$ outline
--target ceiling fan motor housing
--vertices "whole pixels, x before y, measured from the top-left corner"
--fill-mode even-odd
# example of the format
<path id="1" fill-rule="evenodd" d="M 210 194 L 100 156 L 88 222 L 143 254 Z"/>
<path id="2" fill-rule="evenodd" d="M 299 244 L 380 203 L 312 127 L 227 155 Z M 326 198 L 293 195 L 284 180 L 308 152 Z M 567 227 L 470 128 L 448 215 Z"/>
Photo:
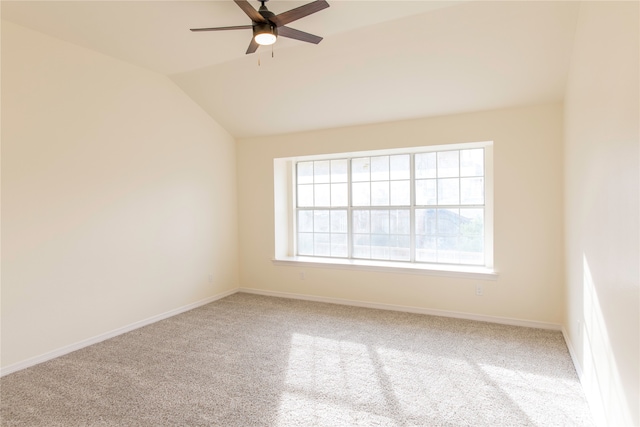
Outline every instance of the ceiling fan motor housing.
<path id="1" fill-rule="evenodd" d="M 269 22 L 261 23 L 257 22 L 253 22 L 253 33 L 254 37 L 259 34 L 270 33 L 276 36 L 276 38 L 278 34 L 277 27 Z"/>

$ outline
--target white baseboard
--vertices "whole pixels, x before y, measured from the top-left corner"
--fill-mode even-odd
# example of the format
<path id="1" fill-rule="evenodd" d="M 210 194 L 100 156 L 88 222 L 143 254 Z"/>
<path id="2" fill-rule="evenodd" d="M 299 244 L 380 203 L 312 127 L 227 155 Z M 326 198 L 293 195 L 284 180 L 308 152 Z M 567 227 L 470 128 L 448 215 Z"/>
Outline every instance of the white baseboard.
<path id="1" fill-rule="evenodd" d="M 569 353 L 578 376 L 582 384 L 583 374 L 581 365 L 579 362 L 571 340 L 570 339 L 567 331 L 563 325 L 561 330 L 563 337 L 568 349 Z"/>
<path id="2" fill-rule="evenodd" d="M 581 373 L 569 341 L 565 332 L 560 325 L 551 323 L 518 319 L 433 309 L 380 303 L 376 303 L 345 299 L 263 290 L 251 288 L 240 287 L 213 296 L 160 314 L 70 345 L 25 360 L 0 369 L 0 377 L 4 376 L 72 352 L 159 321 L 210 303 L 238 292 L 242 292 L 270 296 L 353 306 L 447 317 L 534 328 L 553 330 L 562 330 L 575 366 L 580 376 Z"/>
<path id="3" fill-rule="evenodd" d="M 270 296 L 337 304 L 361 307 L 405 312 L 463 319 L 517 326 L 560 331 L 563 328 L 559 324 L 494 316 L 482 315 L 444 310 L 430 309 L 417 307 L 378 303 L 367 302 L 337 298 L 316 296 L 301 294 L 264 290 L 252 288 L 240 287 L 237 292 L 242 292 Z"/>
<path id="4" fill-rule="evenodd" d="M 572 342 L 567 331 L 563 325 L 562 329 L 562 333 L 574 366 L 583 390 L 596 426 L 603 426 L 614 425 L 607 421 L 607 417 L 602 402 L 598 398 L 603 391 L 599 390 L 594 395 L 594 391 L 590 389 L 581 364 Z"/>
<path id="5" fill-rule="evenodd" d="M 72 352 L 128 332 L 168 318 L 210 303 L 238 292 L 238 288 L 233 289 L 186 305 L 133 323 L 82 341 L 27 359 L 23 361 L 12 364 L 0 369 L 0 377 L 13 373 L 18 371 Z"/>

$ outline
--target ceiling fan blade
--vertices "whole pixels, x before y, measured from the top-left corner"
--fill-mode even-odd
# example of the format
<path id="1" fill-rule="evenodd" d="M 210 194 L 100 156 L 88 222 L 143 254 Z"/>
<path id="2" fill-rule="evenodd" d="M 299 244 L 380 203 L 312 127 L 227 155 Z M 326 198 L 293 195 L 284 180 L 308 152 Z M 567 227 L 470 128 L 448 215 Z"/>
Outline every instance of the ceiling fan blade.
<path id="1" fill-rule="evenodd" d="M 329 5 L 326 0 L 317 0 L 302 6 L 290 10 L 269 18 L 270 21 L 274 23 L 277 27 L 281 27 L 289 23 L 314 13 L 329 7 Z M 235 0 L 236 2 L 239 0 Z"/>
<path id="2" fill-rule="evenodd" d="M 216 31 L 231 30 L 252 29 L 253 25 L 243 25 L 241 26 L 233 26 L 223 27 L 205 28 L 201 28 L 191 29 L 189 30 L 193 32 L 206 31 Z"/>
<path id="3" fill-rule="evenodd" d="M 249 46 L 246 52 L 246 54 L 250 54 L 254 53 L 258 49 L 259 45 L 255 40 L 256 39 L 252 38 Z"/>
<path id="4" fill-rule="evenodd" d="M 254 8 L 249 4 L 247 0 L 233 0 L 245 13 L 252 21 L 257 22 L 266 22 L 263 16 Z"/>
<path id="5" fill-rule="evenodd" d="M 278 35 L 289 38 L 303 41 L 311 43 L 318 44 L 323 38 L 315 35 L 298 30 L 289 27 L 283 26 L 278 28 Z"/>

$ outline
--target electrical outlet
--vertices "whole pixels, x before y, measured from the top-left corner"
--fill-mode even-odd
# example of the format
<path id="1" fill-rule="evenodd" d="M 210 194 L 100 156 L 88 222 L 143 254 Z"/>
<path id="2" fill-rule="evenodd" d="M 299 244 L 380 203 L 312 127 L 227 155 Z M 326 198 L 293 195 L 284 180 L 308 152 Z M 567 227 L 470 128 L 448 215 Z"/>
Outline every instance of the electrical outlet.
<path id="1" fill-rule="evenodd" d="M 476 296 L 483 296 L 483 286 L 481 284 L 477 284 L 476 287 Z"/>
<path id="2" fill-rule="evenodd" d="M 209 274 L 208 277 L 208 281 L 209 283 L 213 283 L 213 274 Z"/>
<path id="3" fill-rule="evenodd" d="M 299 279 L 301 280 L 305 280 L 305 272 L 303 271 L 299 271 Z"/>

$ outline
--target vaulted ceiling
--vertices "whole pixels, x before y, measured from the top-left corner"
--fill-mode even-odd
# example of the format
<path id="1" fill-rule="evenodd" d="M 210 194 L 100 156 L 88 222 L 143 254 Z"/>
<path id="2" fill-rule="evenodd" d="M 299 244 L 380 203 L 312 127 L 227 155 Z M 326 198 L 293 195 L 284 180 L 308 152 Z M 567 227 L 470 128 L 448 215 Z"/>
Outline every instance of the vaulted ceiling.
<path id="1" fill-rule="evenodd" d="M 397 1 L 329 0 L 329 8 L 290 24 L 294 28 L 325 37 L 321 44 L 315 45 L 280 37 L 273 49 L 261 47 L 256 54 L 244 55 L 251 36 L 250 30 L 221 32 L 191 33 L 188 28 L 242 25 L 250 23 L 246 15 L 230 0 L 185 1 L 2 1 L 2 18 L 75 44 L 91 49 L 168 76 L 235 137 L 246 137 L 458 113 L 471 111 L 559 101 L 563 98 L 579 4 L 575 2 Z M 272 0 L 266 4 L 276 14 L 307 2 Z"/>

